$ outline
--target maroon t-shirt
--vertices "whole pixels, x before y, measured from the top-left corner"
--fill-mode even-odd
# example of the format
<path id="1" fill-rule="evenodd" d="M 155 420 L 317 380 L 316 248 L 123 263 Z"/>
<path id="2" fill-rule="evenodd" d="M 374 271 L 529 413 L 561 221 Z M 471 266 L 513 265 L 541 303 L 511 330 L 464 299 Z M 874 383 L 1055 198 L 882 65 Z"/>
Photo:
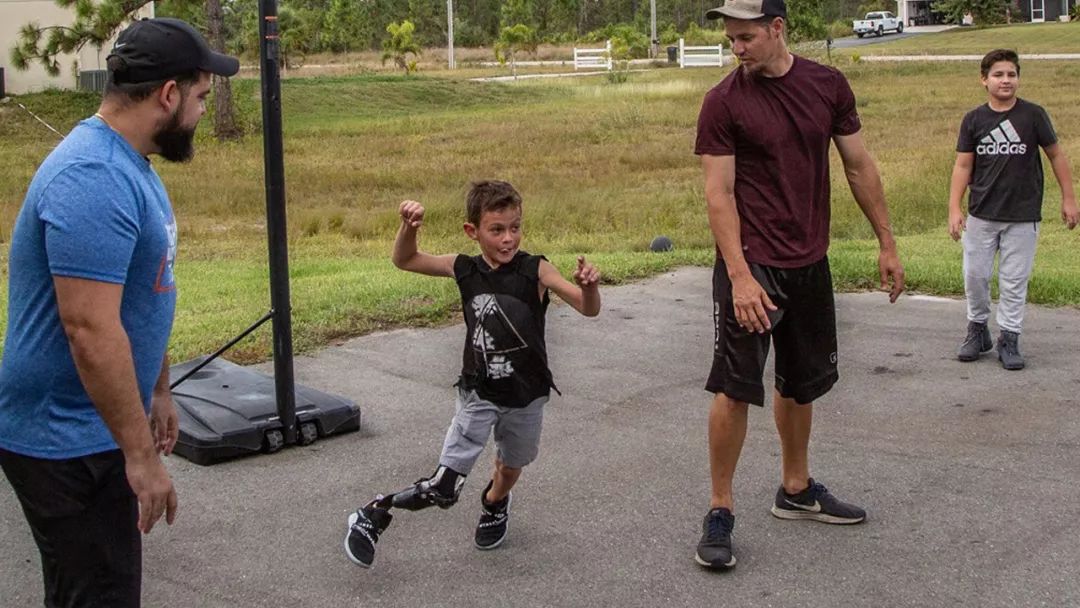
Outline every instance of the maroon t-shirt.
<path id="1" fill-rule="evenodd" d="M 789 269 L 812 264 L 825 256 L 829 243 L 830 201 L 829 147 L 832 136 L 854 134 L 861 129 L 854 95 L 845 77 L 837 70 L 794 55 L 794 64 L 784 76 L 773 78 L 749 74 L 741 65 L 707 93 L 699 115 L 695 153 L 700 155 L 735 156 L 735 194 L 745 258 L 750 262 Z"/>

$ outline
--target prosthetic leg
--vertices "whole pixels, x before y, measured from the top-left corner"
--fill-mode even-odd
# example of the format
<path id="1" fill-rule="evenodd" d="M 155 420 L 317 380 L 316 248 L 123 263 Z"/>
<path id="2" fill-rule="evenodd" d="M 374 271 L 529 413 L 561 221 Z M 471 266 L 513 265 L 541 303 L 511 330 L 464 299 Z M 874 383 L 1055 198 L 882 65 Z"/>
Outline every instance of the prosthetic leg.
<path id="1" fill-rule="evenodd" d="M 409 487 L 389 495 L 377 497 L 371 504 L 376 507 L 383 509 L 396 508 L 412 511 L 417 511 L 434 506 L 444 509 L 448 509 L 456 503 L 460 495 L 466 476 L 459 473 L 441 464 L 431 477 L 420 479 Z"/>
<path id="2" fill-rule="evenodd" d="M 380 495 L 348 517 L 348 530 L 344 543 L 346 553 L 350 560 L 361 567 L 368 568 L 373 564 L 375 555 L 375 546 L 380 536 L 390 524 L 393 518 L 389 510 L 394 507 L 411 511 L 417 511 L 433 506 L 446 509 L 456 504 L 465 480 L 465 476 L 447 467 L 440 465 L 431 477 L 419 480 L 407 488 L 386 496 Z"/>

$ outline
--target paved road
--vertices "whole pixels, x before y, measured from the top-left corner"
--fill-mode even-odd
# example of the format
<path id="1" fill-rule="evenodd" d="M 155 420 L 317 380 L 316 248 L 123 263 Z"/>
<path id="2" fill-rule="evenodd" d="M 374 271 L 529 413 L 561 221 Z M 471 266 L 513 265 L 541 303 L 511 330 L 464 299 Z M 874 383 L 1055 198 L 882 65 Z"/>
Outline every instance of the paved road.
<path id="1" fill-rule="evenodd" d="M 541 459 L 526 471 L 515 498 L 509 539 L 497 551 L 479 552 L 470 543 L 489 454 L 466 487 L 462 503 L 450 510 L 400 514 L 381 542 L 374 570 L 353 567 L 340 550 L 347 513 L 375 492 L 395 489 L 431 471 L 452 409 L 450 398 L 463 331 L 461 327 L 396 331 L 358 338 L 296 362 L 299 381 L 353 398 L 365 405 L 363 432 L 277 453 L 204 468 L 173 457 L 168 464 L 181 494 L 178 523 L 152 533 L 145 543 L 145 605 L 216 607 L 270 605 L 287 607 L 394 606 L 823 606 L 1080 606 L 1077 475 L 1080 458 L 1080 375 L 1077 364 L 1080 312 L 1033 308 L 1023 340 L 1031 365 L 1023 372 L 1005 372 L 990 358 L 966 365 L 951 358 L 965 323 L 960 301 L 906 297 L 891 307 L 881 293 L 840 296 L 841 385 L 818 404 L 812 453 L 815 475 L 840 495 L 867 506 L 871 520 L 856 528 L 776 520 L 767 512 L 778 478 L 778 448 L 769 410 L 755 410 L 736 482 L 738 569 L 725 575 L 702 571 L 691 559 L 708 493 L 705 429 L 708 396 L 702 389 L 711 346 L 709 270 L 692 267 L 644 283 L 604 289 L 605 311 L 589 320 L 558 306 L 548 317 L 555 376 L 564 392 L 549 408 Z M 7 483 L 0 482 L 0 603 L 6 608 L 41 606 L 38 558 Z"/>
<path id="2" fill-rule="evenodd" d="M 924 34 L 929 34 L 944 31 L 956 27 L 949 25 L 935 25 L 933 26 L 920 26 L 906 27 L 903 33 L 898 34 L 893 32 L 890 32 L 881 37 L 870 35 L 860 38 L 853 36 L 837 39 L 833 41 L 833 48 L 849 48 L 894 41 Z"/>
<path id="3" fill-rule="evenodd" d="M 895 41 L 921 35 L 923 35 L 919 32 L 906 31 L 899 34 L 891 32 L 879 37 L 871 35 L 860 38 L 854 36 L 841 38 L 833 40 L 833 48 L 850 48 Z"/>

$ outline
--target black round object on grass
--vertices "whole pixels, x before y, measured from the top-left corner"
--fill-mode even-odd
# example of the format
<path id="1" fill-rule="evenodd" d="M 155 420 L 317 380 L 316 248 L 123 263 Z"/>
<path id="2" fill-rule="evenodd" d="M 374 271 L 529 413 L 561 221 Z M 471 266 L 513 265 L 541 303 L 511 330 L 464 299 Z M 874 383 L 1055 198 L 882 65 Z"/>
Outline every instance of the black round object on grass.
<path id="1" fill-rule="evenodd" d="M 665 252 L 673 250 L 674 246 L 672 241 L 669 237 L 661 235 L 654 238 L 650 245 L 650 250 L 654 252 Z"/>

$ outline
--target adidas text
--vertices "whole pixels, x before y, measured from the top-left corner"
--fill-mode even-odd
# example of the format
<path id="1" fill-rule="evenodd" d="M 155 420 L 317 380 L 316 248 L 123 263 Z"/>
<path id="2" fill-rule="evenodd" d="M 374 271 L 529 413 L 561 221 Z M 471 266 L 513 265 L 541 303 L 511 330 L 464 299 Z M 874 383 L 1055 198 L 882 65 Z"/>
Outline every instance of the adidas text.
<path id="1" fill-rule="evenodd" d="M 1025 154 L 1027 150 L 1027 145 L 1022 143 L 998 142 L 1000 143 L 981 144 L 976 147 L 976 153 L 980 155 L 1010 155 Z"/>

